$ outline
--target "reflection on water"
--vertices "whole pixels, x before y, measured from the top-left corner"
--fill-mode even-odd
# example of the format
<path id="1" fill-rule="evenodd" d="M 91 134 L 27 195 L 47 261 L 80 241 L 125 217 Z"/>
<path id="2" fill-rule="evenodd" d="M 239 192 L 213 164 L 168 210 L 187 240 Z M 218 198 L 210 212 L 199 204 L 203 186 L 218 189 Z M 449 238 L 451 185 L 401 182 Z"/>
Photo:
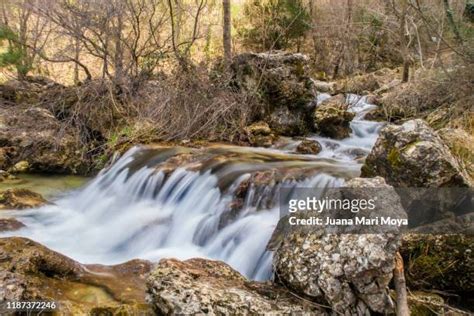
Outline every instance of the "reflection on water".
<path id="1" fill-rule="evenodd" d="M 14 180 L 5 180 L 0 183 L 0 190 L 5 190 L 15 188 L 27 189 L 39 193 L 48 200 L 56 198 L 60 196 L 64 193 L 73 189 L 79 188 L 87 182 L 89 178 L 80 176 L 64 175 L 54 175 L 32 174 L 18 174 Z"/>

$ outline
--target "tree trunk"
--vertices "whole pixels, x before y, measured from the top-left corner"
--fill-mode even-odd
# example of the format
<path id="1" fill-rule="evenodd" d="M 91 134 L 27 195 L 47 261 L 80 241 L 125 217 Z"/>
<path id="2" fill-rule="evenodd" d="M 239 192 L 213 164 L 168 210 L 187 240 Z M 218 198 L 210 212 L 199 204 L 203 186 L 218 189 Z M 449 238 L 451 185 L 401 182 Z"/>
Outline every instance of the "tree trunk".
<path id="1" fill-rule="evenodd" d="M 455 37 L 456 41 L 458 41 L 458 43 L 462 43 L 463 41 L 457 25 L 455 22 L 452 9 L 451 8 L 449 2 L 449 0 L 443 0 L 445 10 L 448 23 Z"/>
<path id="2" fill-rule="evenodd" d="M 223 0 L 223 37 L 224 57 L 225 63 L 227 67 L 229 67 L 231 63 L 232 58 L 231 27 L 231 9 L 230 0 Z"/>
<path id="3" fill-rule="evenodd" d="M 408 82 L 409 78 L 409 58 L 408 43 L 406 33 L 406 21 L 408 6 L 407 0 L 401 0 L 401 4 L 400 25 L 399 33 L 400 41 L 400 49 L 401 55 L 403 62 L 403 67 L 402 82 Z"/>

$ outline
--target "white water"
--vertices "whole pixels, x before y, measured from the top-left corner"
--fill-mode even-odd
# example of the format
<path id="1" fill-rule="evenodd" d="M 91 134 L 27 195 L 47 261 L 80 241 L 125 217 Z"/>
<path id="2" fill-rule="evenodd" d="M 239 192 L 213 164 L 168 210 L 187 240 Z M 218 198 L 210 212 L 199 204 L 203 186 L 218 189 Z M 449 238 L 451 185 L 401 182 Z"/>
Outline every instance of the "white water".
<path id="1" fill-rule="evenodd" d="M 10 212 L 28 227 L 8 234 L 28 237 L 84 263 L 114 264 L 135 258 L 141 258 L 156 261 L 167 256 L 182 259 L 201 257 L 223 260 L 248 277 L 259 280 L 268 279 L 271 274 L 271 253 L 265 249 L 279 218 L 278 201 L 278 187 L 250 188 L 245 200 L 243 210 L 225 225 L 220 224 L 229 210 L 228 205 L 232 200 L 234 191 L 242 181 L 248 178 L 250 170 L 264 169 L 288 166 L 288 157 L 298 162 L 302 156 L 287 154 L 288 150 L 264 149 L 247 149 L 248 152 L 285 154 L 285 161 L 265 161 L 248 164 L 235 162 L 216 171 L 204 169 L 200 172 L 185 170 L 184 166 L 175 170 L 167 177 L 152 164 L 131 168 L 143 148 L 135 147 L 118 160 L 110 169 L 103 172 L 81 190 L 77 190 L 47 206 L 32 211 Z M 335 169 L 343 166 L 348 170 L 360 169 L 360 163 L 355 162 L 349 150 L 359 150 L 365 153 L 372 147 L 381 124 L 362 120 L 363 114 L 373 106 L 354 96 L 348 96 L 352 111 L 358 113 L 351 125 L 353 132 L 350 138 L 338 141 L 316 136 L 310 137 L 322 143 L 323 151 L 310 162 L 306 156 L 304 164 L 318 166 L 333 164 Z M 323 172 L 318 173 L 300 182 L 287 182 L 281 185 L 305 187 L 338 187 L 344 182 L 343 178 Z M 231 186 L 222 193 L 218 186 L 219 179 L 239 171 Z M 262 198 L 273 202 L 265 209 Z M 295 147 L 294 141 L 289 147 Z"/>

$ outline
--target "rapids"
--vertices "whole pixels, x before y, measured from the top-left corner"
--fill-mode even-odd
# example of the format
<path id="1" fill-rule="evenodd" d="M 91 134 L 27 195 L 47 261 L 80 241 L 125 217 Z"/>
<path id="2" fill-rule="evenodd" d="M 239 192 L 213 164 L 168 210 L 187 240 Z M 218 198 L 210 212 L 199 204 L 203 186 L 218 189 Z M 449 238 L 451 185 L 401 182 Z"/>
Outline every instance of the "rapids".
<path id="1" fill-rule="evenodd" d="M 316 156 L 294 154 L 293 150 L 301 140 L 287 139 L 274 148 L 253 148 L 230 146 L 214 146 L 199 150 L 176 148 L 134 147 L 85 186 L 55 200 L 54 204 L 31 210 L 2 212 L 23 222 L 27 227 L 16 232 L 3 233 L 2 236 L 22 236 L 30 238 L 84 263 L 114 264 L 135 258 L 142 258 L 157 261 L 161 258 L 172 257 L 182 259 L 201 257 L 222 260 L 249 278 L 260 280 L 268 279 L 271 275 L 272 253 L 266 250 L 266 246 L 279 219 L 278 194 L 280 186 L 325 188 L 341 186 L 345 179 L 358 176 L 362 158 L 369 152 L 377 137 L 381 124 L 363 120 L 364 114 L 374 107 L 363 97 L 348 94 L 348 101 L 356 116 L 351 124 L 352 134 L 348 139 L 334 140 L 317 136 L 307 137 L 319 141 L 324 149 Z M 242 185 L 255 171 L 276 170 L 282 174 L 297 173 L 297 177 L 284 177 L 279 181 L 260 186 L 251 184 L 243 200 L 243 205 L 235 215 L 229 207 Z M 174 165 L 169 163 L 177 154 L 192 155 L 194 159 L 179 161 Z M 322 94 L 318 98 L 318 103 L 330 96 Z"/>

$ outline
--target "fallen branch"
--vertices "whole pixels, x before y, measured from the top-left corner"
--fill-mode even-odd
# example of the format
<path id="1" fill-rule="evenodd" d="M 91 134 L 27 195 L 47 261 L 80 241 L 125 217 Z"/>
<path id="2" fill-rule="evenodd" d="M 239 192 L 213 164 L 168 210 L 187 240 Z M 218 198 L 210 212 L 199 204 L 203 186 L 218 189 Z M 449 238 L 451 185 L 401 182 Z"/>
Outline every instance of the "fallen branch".
<path id="1" fill-rule="evenodd" d="M 394 282 L 396 293 L 396 312 L 397 316 L 409 316 L 410 314 L 407 298 L 406 281 L 405 281 L 403 260 L 399 252 L 397 252 L 395 260 L 394 278 Z"/>

